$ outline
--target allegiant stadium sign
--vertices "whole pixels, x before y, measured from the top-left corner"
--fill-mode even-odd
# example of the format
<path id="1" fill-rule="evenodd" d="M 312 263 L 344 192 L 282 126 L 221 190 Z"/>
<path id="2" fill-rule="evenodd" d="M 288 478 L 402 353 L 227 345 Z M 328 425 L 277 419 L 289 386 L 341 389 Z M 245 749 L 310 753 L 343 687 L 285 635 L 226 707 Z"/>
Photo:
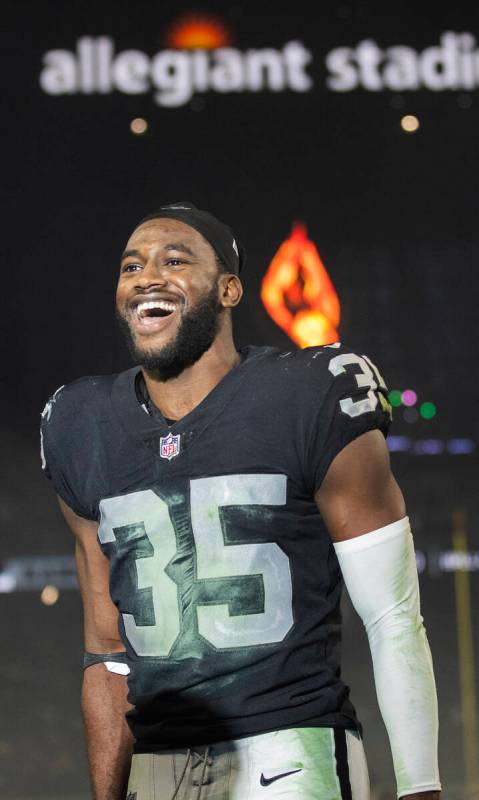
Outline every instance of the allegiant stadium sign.
<path id="1" fill-rule="evenodd" d="M 49 95 L 108 95 L 115 91 L 129 95 L 152 93 L 154 102 L 163 107 L 180 107 L 189 102 L 195 94 L 209 92 L 224 94 L 267 91 L 276 93 L 286 91 L 305 93 L 314 88 L 314 54 L 298 41 L 290 41 L 280 49 L 269 48 L 242 50 L 232 47 L 222 47 L 214 49 L 164 49 L 151 56 L 142 50 L 132 49 L 115 52 L 114 39 L 106 36 L 79 38 L 75 50 L 55 49 L 44 53 L 39 80 L 42 90 Z M 326 70 L 325 85 L 329 91 L 344 93 L 359 89 L 374 92 L 387 90 L 395 92 L 412 91 L 423 89 L 435 91 L 454 90 L 471 91 L 479 86 L 479 54 L 475 37 L 470 32 L 457 33 L 448 31 L 440 36 L 439 43 L 419 51 L 405 45 L 382 48 L 372 39 L 363 40 L 353 47 L 338 47 L 327 53 L 324 60 Z"/>

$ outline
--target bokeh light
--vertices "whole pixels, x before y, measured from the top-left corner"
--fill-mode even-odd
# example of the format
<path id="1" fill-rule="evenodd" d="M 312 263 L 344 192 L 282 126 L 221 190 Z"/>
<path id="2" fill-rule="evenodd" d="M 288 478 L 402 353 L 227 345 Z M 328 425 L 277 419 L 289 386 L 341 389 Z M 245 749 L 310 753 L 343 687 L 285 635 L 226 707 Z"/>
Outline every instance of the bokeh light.
<path id="1" fill-rule="evenodd" d="M 401 397 L 402 403 L 406 406 L 410 407 L 415 405 L 417 401 L 417 395 L 415 391 L 410 389 L 405 389 L 402 393 Z"/>
<path id="2" fill-rule="evenodd" d="M 59 592 L 58 588 L 52 585 L 46 585 L 43 589 L 40 596 L 41 601 L 44 605 L 51 606 L 57 602 L 59 598 Z"/>
<path id="3" fill-rule="evenodd" d="M 437 408 L 435 404 L 431 402 L 427 401 L 427 402 L 422 403 L 419 410 L 422 418 L 428 420 L 429 420 L 435 417 L 437 413 Z"/>
<path id="4" fill-rule="evenodd" d="M 399 407 L 402 403 L 402 393 L 398 390 L 391 390 L 388 395 L 388 397 L 390 404 L 394 407 Z"/>
<path id="5" fill-rule="evenodd" d="M 148 129 L 148 125 L 147 121 L 143 118 L 134 118 L 130 124 L 130 128 L 133 133 L 137 135 L 141 135 L 145 133 Z"/>
<path id="6" fill-rule="evenodd" d="M 406 422 L 410 423 L 414 423 L 418 420 L 419 416 L 418 411 L 414 408 L 408 407 L 404 409 L 403 413 L 403 417 Z"/>
<path id="7" fill-rule="evenodd" d="M 404 115 L 401 120 L 401 126 L 404 131 L 410 133 L 416 132 L 419 128 L 420 123 L 417 117 L 413 115 Z"/>

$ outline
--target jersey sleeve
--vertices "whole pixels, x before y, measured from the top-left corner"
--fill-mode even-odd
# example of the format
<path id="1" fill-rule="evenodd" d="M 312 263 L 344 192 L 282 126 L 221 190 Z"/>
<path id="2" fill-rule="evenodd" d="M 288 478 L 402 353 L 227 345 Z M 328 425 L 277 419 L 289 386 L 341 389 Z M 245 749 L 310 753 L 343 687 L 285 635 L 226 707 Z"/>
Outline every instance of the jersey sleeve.
<path id="1" fill-rule="evenodd" d="M 378 369 L 367 356 L 354 353 L 342 346 L 336 350 L 334 347 L 324 348 L 330 350 L 322 366 L 326 373 L 322 380 L 328 385 L 323 400 L 315 417 L 309 439 L 309 449 L 308 470 L 313 490 L 319 489 L 333 459 L 347 444 L 368 431 L 378 429 L 386 437 L 392 418 L 392 409 L 388 400 L 387 387 Z"/>
<path id="2" fill-rule="evenodd" d="M 72 478 L 72 471 L 69 465 L 71 458 L 71 444 L 69 434 L 69 416 L 71 416 L 68 399 L 63 397 L 65 387 L 61 386 L 54 394 L 46 404 L 41 416 L 40 435 L 40 451 L 42 468 L 45 475 L 52 483 L 56 492 L 77 515 L 89 519 L 94 519 L 95 515 L 89 507 L 83 502 L 75 488 L 75 482 Z"/>

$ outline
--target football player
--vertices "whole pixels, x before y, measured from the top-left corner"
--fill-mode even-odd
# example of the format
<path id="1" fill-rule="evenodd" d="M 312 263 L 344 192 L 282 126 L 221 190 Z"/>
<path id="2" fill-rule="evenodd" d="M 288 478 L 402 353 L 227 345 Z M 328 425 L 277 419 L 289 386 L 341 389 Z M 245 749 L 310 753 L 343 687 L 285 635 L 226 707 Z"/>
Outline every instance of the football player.
<path id="1" fill-rule="evenodd" d="M 78 572 L 84 608 L 85 662 L 82 704 L 95 800 L 173 800 L 272 800 L 368 800 L 369 782 L 359 722 L 340 673 L 340 594 L 343 581 L 365 625 L 371 649 L 378 700 L 389 737 L 399 797 L 432 800 L 439 796 L 436 693 L 431 658 L 420 610 L 413 540 L 401 492 L 391 472 L 385 437 L 391 416 L 384 381 L 371 360 L 337 344 L 284 353 L 269 347 L 234 347 L 231 313 L 241 300 L 244 251 L 227 226 L 187 201 L 161 207 L 136 226 L 122 255 L 116 297 L 117 316 L 137 366 L 119 374 L 83 378 L 57 391 L 42 412 L 42 458 L 76 542 Z"/>

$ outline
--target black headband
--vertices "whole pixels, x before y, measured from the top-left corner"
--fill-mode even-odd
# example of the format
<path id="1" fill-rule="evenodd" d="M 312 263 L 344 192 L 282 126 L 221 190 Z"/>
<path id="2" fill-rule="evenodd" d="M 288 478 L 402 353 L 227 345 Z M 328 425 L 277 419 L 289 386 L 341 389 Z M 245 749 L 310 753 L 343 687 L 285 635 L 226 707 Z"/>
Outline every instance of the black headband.
<path id="1" fill-rule="evenodd" d="M 179 201 L 179 202 L 162 206 L 157 210 L 149 214 L 140 221 L 140 225 L 149 220 L 160 218 L 168 218 L 175 219 L 188 225 L 198 231 L 210 244 L 228 271 L 238 276 L 245 262 L 246 256 L 244 248 L 235 238 L 230 228 L 208 212 L 198 209 L 190 201 Z"/>

